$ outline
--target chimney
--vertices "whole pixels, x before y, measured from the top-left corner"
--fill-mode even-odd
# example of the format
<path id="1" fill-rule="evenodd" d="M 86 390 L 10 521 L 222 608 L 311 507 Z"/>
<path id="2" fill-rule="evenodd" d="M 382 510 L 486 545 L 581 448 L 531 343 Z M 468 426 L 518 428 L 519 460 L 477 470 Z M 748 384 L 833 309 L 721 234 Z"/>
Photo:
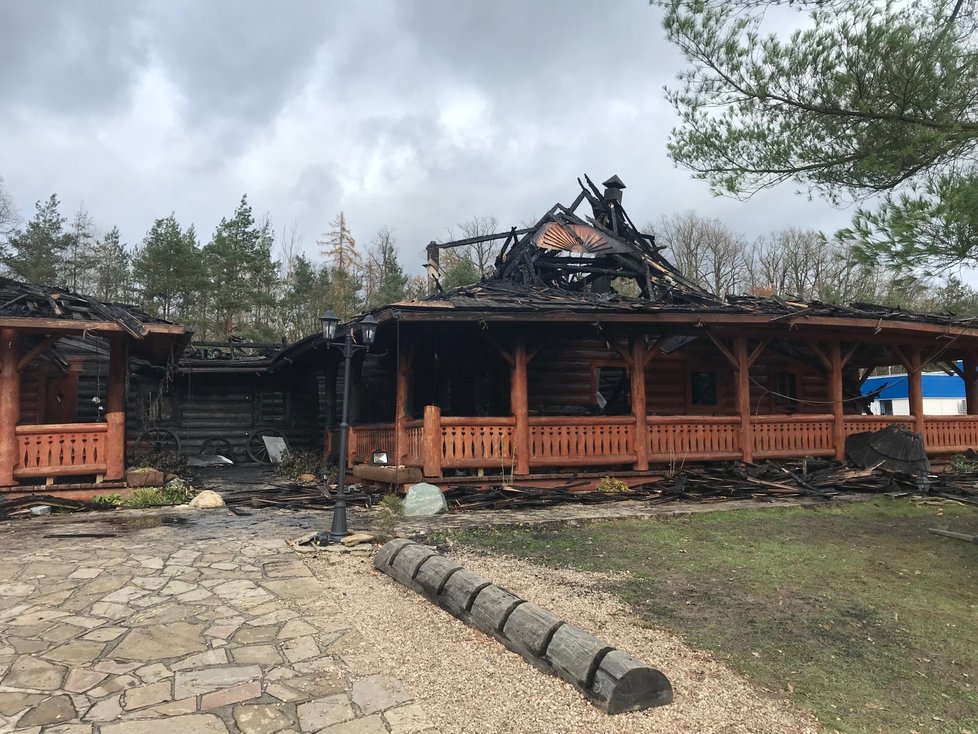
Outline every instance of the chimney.
<path id="1" fill-rule="evenodd" d="M 604 189 L 603 198 L 608 202 L 621 203 L 622 199 L 622 191 L 626 186 L 617 175 L 614 175 L 603 183 Z"/>

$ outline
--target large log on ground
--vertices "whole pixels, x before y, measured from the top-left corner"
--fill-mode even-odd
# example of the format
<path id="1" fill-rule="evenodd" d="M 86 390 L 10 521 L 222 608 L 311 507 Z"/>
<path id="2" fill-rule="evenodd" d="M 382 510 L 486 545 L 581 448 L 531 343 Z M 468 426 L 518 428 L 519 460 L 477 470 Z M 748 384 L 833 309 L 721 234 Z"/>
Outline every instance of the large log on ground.
<path id="1" fill-rule="evenodd" d="M 669 704 L 672 700 L 672 686 L 664 674 L 545 610 L 480 577 L 431 549 L 404 539 L 396 539 L 383 546 L 374 558 L 374 566 L 404 585 L 422 594 L 468 624 L 492 636 L 542 670 L 554 673 L 578 688 L 592 703 L 611 714 Z"/>

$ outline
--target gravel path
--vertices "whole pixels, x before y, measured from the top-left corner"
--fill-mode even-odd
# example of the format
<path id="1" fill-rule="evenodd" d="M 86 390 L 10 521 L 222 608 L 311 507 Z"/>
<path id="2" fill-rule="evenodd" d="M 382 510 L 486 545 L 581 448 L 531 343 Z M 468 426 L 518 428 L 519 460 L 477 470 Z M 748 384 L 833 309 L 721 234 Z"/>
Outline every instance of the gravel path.
<path id="1" fill-rule="evenodd" d="M 595 734 L 666 733 L 779 734 L 819 732 L 817 721 L 782 699 L 760 689 L 701 651 L 694 650 L 671 634 L 641 626 L 631 612 L 613 596 L 595 590 L 596 583 L 607 579 L 597 574 L 551 570 L 513 559 L 454 553 L 453 558 L 482 576 L 582 627 L 640 659 L 662 669 L 674 685 L 675 701 L 671 706 L 610 717 L 593 707 L 572 687 L 555 677 L 541 673 L 491 638 L 467 626 L 419 596 L 372 569 L 370 558 L 331 555 L 310 560 L 310 565 L 340 593 L 339 604 L 374 647 L 383 667 L 406 683 L 442 734 L 545 732 L 549 734 L 591 732 Z"/>

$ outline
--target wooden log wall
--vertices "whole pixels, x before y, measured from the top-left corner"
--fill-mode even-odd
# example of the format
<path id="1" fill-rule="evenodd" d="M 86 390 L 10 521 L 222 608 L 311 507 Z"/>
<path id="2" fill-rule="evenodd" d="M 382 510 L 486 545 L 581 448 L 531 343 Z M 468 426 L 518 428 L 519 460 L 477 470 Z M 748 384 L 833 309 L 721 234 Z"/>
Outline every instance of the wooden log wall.
<path id="1" fill-rule="evenodd" d="M 610 714 L 639 710 L 672 703 L 672 687 L 666 675 L 581 629 L 560 619 L 551 613 L 478 576 L 431 549 L 405 539 L 395 539 L 383 546 L 374 558 L 374 566 L 400 583 L 422 594 L 461 620 L 493 637 L 541 670 L 557 675 L 571 684 L 594 704 Z"/>
<path id="2" fill-rule="evenodd" d="M 708 340 L 702 339 L 670 355 L 657 354 L 649 361 L 645 374 L 647 415 L 736 415 L 734 372 Z M 531 413 L 542 415 L 591 414 L 597 412 L 595 397 L 595 370 L 601 367 L 626 367 L 618 352 L 600 339 L 575 335 L 551 337 L 530 364 L 528 371 L 529 401 Z M 750 369 L 750 413 L 757 415 L 794 413 L 823 414 L 828 412 L 828 382 L 825 374 L 814 367 L 785 357 L 768 347 Z M 694 372 L 714 372 L 716 381 L 716 405 L 698 405 L 693 402 L 691 382 Z M 793 373 L 796 388 L 797 402 L 776 397 L 781 373 Z"/>
<path id="3" fill-rule="evenodd" d="M 170 416 L 154 419 L 148 415 L 148 407 L 153 393 L 162 389 L 159 376 L 146 375 L 131 379 L 127 405 L 127 440 L 132 444 L 141 432 L 150 428 L 160 428 L 172 431 L 180 440 L 182 453 L 188 455 L 199 454 L 206 442 L 222 439 L 230 442 L 234 450 L 234 461 L 247 461 L 246 443 L 250 433 L 260 428 L 274 429 L 282 433 L 290 446 L 305 450 L 318 450 L 321 446 L 319 382 L 316 375 L 289 375 L 200 373 L 176 375 L 170 389 Z"/>

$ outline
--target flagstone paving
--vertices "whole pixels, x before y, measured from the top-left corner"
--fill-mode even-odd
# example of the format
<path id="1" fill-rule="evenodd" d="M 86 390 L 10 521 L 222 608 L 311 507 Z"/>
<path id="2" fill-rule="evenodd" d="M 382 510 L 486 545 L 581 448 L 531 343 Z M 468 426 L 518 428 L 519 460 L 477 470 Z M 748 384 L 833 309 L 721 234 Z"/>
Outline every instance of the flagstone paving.
<path id="1" fill-rule="evenodd" d="M 369 645 L 345 615 L 327 580 L 316 578 L 284 541 L 300 534 L 286 522 L 236 518 L 224 511 L 197 513 L 188 523 L 121 526 L 98 521 L 71 523 L 57 518 L 3 523 L 0 538 L 0 731 L 39 734 L 296 734 L 315 731 L 327 734 L 434 734 L 424 713 L 399 681 L 381 674 Z"/>

